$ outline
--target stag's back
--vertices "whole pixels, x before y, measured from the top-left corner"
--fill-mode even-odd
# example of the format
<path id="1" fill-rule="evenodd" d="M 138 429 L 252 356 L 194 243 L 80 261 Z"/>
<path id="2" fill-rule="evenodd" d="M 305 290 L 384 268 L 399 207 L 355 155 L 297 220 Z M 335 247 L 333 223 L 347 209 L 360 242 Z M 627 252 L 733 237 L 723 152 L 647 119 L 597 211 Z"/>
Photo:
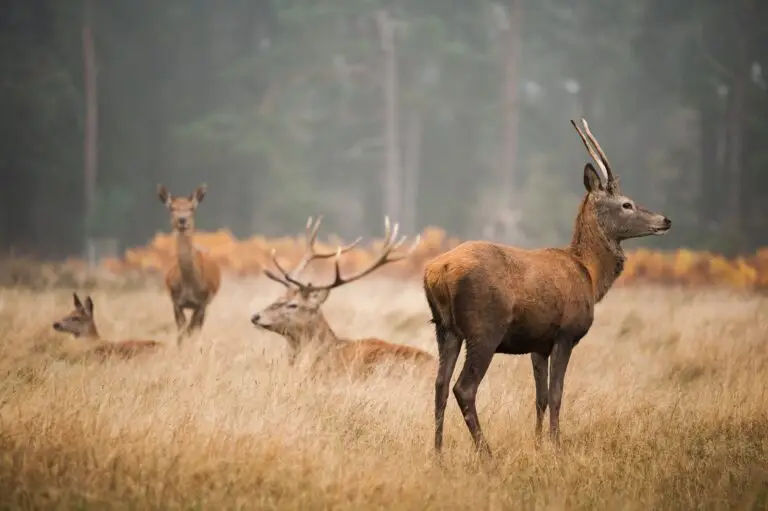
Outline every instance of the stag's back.
<path id="1" fill-rule="evenodd" d="M 360 378 L 365 378 L 377 372 L 390 375 L 406 372 L 429 377 L 433 377 L 437 368 L 436 359 L 430 354 L 417 348 L 388 342 L 380 339 L 370 338 L 353 341 L 342 341 L 319 357 L 314 368 L 333 374 L 345 374 Z"/>
<path id="2" fill-rule="evenodd" d="M 524 333 L 533 338 L 550 336 L 561 328 L 583 329 L 586 323 L 591 324 L 594 306 L 592 283 L 587 269 L 565 249 L 555 248 L 527 250 L 484 241 L 468 241 L 432 259 L 425 268 L 423 285 L 435 321 L 464 337 L 489 335 L 488 329 L 505 328 Z"/>
<path id="3" fill-rule="evenodd" d="M 430 354 L 420 349 L 405 345 L 391 343 L 380 339 L 369 338 L 355 341 L 344 342 L 337 348 L 338 356 L 348 361 L 358 361 L 363 364 L 374 365 L 390 362 L 402 361 L 418 365 L 428 365 L 435 362 L 435 358 Z"/>

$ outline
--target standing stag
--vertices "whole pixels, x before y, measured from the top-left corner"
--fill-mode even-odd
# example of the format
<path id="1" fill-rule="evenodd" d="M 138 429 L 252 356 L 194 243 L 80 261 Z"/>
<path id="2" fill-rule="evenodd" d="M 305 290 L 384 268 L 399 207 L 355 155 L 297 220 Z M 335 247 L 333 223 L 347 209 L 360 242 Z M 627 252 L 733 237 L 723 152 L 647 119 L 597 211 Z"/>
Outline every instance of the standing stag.
<path id="1" fill-rule="evenodd" d="M 208 306 L 219 290 L 221 279 L 221 272 L 217 263 L 196 248 L 193 243 L 194 223 L 196 209 L 206 194 L 206 185 L 201 183 L 189 197 L 173 197 L 164 185 L 158 185 L 158 195 L 160 200 L 169 210 L 172 229 L 175 234 L 177 255 L 176 260 L 166 273 L 165 284 L 172 300 L 175 320 L 179 334 L 177 341 L 181 343 L 182 337 L 202 328 Z M 192 311 L 191 317 L 185 329 L 185 308 Z"/>
<path id="2" fill-rule="evenodd" d="M 572 350 L 589 330 L 593 322 L 595 304 L 603 298 L 622 271 L 626 259 L 620 243 L 627 239 L 667 233 L 671 226 L 670 218 L 638 206 L 635 201 L 621 193 L 608 160 L 583 118 L 583 131 L 571 120 L 582 141 L 603 175 L 605 183 L 591 162 L 585 165 L 583 175 L 586 193 L 580 205 L 571 242 L 568 247 L 527 250 L 484 241 L 467 241 L 431 260 L 425 268 L 423 284 L 435 328 L 439 354 L 439 367 L 435 385 L 435 451 L 442 450 L 444 413 L 448 397 L 448 387 L 462 344 L 466 339 L 466 362 L 452 390 L 476 447 L 481 453 L 490 454 L 490 449 L 481 429 L 476 409 L 476 393 L 495 353 L 508 354 L 531 354 L 536 396 L 536 441 L 540 442 L 544 412 L 550 406 L 550 435 L 554 445 L 559 446 L 559 419 L 565 374 Z"/>
<path id="3" fill-rule="evenodd" d="M 84 304 L 75 292 L 73 293 L 74 309 L 64 317 L 53 323 L 53 329 L 59 332 L 68 333 L 77 338 L 83 338 L 91 343 L 89 352 L 104 360 L 110 357 L 117 357 L 127 359 L 140 354 L 153 352 L 162 347 L 162 343 L 152 340 L 125 340 L 117 342 L 112 342 L 102 339 L 95 324 L 94 311 L 94 305 L 91 297 L 87 296 Z"/>
<path id="4" fill-rule="evenodd" d="M 275 267 L 282 273 L 282 278 L 268 270 L 264 270 L 266 276 L 286 287 L 284 294 L 261 311 L 253 315 L 251 320 L 254 325 L 285 337 L 291 349 L 291 361 L 309 343 L 317 343 L 321 350 L 320 361 L 327 362 L 333 368 L 340 368 L 365 373 L 387 360 L 402 360 L 422 364 L 434 364 L 434 357 L 422 350 L 408 346 L 395 344 L 373 338 L 351 341 L 340 339 L 331 328 L 320 309 L 329 296 L 331 290 L 364 277 L 383 265 L 401 260 L 410 255 L 419 243 L 419 237 L 409 250 L 398 255 L 390 254 L 404 243 L 405 237 L 396 242 L 398 225 L 391 228 L 387 217 L 385 239 L 380 255 L 365 269 L 350 277 L 342 278 L 340 274 L 339 261 L 340 255 L 359 244 L 361 237 L 351 244 L 328 253 L 318 253 L 314 248 L 321 218 L 313 223 L 311 216 L 307 224 L 305 254 L 291 271 L 286 271 L 280 264 L 273 249 L 272 256 Z M 298 274 L 314 259 L 325 259 L 335 256 L 335 280 L 330 284 L 319 286 L 297 280 Z"/>

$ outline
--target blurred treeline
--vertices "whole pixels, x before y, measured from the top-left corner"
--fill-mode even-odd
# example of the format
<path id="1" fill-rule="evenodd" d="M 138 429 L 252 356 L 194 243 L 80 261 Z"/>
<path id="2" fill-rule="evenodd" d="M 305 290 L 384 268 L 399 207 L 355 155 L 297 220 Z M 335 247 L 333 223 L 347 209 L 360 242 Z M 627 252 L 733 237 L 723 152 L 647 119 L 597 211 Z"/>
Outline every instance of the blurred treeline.
<path id="1" fill-rule="evenodd" d="M 86 236 L 115 236 L 126 246 L 142 244 L 169 224 L 154 189 L 162 181 L 176 194 L 189 193 L 202 180 L 210 187 L 197 219 L 199 229 L 229 228 L 236 236 L 294 234 L 310 214 L 325 213 L 325 228 L 347 238 L 380 234 L 383 214 L 389 213 L 409 235 L 431 224 L 460 237 L 489 238 L 531 246 L 567 243 L 582 188 L 581 171 L 587 156 L 568 119 L 585 116 L 620 176 L 625 193 L 674 219 L 673 235 L 643 242 L 666 247 L 684 246 L 734 253 L 768 243 L 768 2 L 753 0 L 585 0 L 218 0 L 4 0 L 0 9 L 0 173 L 2 180 L 0 246 L 51 257 L 81 252 Z"/>

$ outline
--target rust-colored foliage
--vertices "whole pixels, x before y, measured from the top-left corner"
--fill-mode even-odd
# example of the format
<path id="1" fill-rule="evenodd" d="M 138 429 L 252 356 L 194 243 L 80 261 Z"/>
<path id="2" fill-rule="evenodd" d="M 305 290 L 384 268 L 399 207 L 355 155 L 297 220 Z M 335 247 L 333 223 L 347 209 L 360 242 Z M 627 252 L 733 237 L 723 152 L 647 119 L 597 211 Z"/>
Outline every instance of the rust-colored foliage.
<path id="1" fill-rule="evenodd" d="M 644 283 L 690 286 L 724 286 L 745 289 L 768 289 L 768 247 L 750 256 L 730 259 L 715 253 L 683 249 L 667 252 L 642 249 L 627 251 L 628 259 L 617 285 Z M 269 267 L 271 249 L 276 249 L 278 256 L 288 264 L 298 261 L 303 253 L 303 243 L 301 237 L 266 238 L 258 236 L 239 241 L 227 229 L 213 232 L 195 234 L 195 244 L 209 254 L 227 272 L 238 275 L 259 275 L 264 267 Z M 158 233 L 148 246 L 128 250 L 122 260 L 106 260 L 104 266 L 112 272 L 146 271 L 161 272 L 170 265 L 175 256 L 172 235 Z M 459 244 L 460 240 L 447 236 L 445 231 L 439 228 L 429 227 L 423 231 L 420 244 L 408 259 L 401 264 L 382 269 L 381 273 L 396 277 L 420 278 L 426 261 Z M 381 241 L 377 239 L 367 247 L 356 247 L 347 254 L 342 264 L 344 271 L 354 271 L 363 267 L 375 256 Z M 317 242 L 320 250 L 332 250 L 335 244 Z M 328 261 L 318 261 L 318 267 L 333 265 Z"/>
<path id="2" fill-rule="evenodd" d="M 768 248 L 762 248 L 752 255 L 732 258 L 709 252 L 683 249 L 668 252 L 640 249 L 627 251 L 628 258 L 623 272 L 615 285 L 627 285 L 645 283 L 691 287 L 728 287 L 749 290 L 768 290 Z M 235 238 L 230 231 L 225 229 L 213 232 L 195 232 L 194 243 L 220 265 L 224 272 L 237 276 L 259 276 L 264 268 L 270 267 L 270 255 L 272 248 L 276 249 L 279 259 L 287 265 L 295 264 L 302 256 L 304 248 L 302 237 L 268 238 L 257 236 L 242 240 Z M 133 279 L 138 282 L 154 275 L 161 275 L 176 261 L 175 241 L 171 233 L 158 233 L 147 246 L 127 249 L 122 258 L 103 259 L 100 274 Z M 46 287 L 54 285 L 82 286 L 86 264 L 82 260 L 70 259 L 61 263 L 38 263 L 18 258 L 0 260 L 0 286 L 31 285 L 35 287 Z M 447 236 L 442 228 L 428 227 L 421 233 L 421 242 L 408 259 L 395 266 L 382 268 L 379 273 L 390 277 L 420 279 L 425 263 L 430 259 L 458 245 L 461 240 Z M 376 240 L 367 247 L 359 245 L 346 253 L 341 265 L 344 272 L 354 272 L 366 266 L 375 256 L 382 240 Z M 318 250 L 333 250 L 340 240 L 331 239 L 325 242 L 317 241 Z M 315 262 L 318 272 L 332 271 L 332 260 Z"/>

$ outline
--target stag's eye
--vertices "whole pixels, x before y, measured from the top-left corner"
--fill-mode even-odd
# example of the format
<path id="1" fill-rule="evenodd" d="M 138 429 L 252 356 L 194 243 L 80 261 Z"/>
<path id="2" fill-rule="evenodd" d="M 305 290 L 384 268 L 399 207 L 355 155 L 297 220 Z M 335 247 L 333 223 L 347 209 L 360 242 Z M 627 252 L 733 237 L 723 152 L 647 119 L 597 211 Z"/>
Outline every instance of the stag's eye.
<path id="1" fill-rule="evenodd" d="M 633 204 L 630 202 L 625 202 L 622 204 L 622 208 L 626 210 L 632 210 L 633 208 Z"/>
<path id="2" fill-rule="evenodd" d="M 289 309 L 294 309 L 298 308 L 298 304 L 294 302 L 290 302 L 292 303 L 289 303 L 285 306 Z"/>

